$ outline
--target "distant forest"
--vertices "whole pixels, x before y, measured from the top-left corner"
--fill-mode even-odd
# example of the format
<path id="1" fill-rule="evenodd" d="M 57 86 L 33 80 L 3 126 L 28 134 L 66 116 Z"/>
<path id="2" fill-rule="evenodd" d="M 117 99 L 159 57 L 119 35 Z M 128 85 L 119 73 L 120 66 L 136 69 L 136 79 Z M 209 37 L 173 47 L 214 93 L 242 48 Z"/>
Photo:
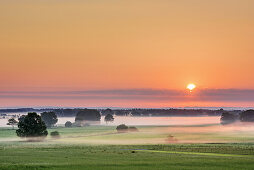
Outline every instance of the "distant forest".
<path id="1" fill-rule="evenodd" d="M 177 109 L 171 108 L 173 109 L 96 109 L 102 114 L 100 115 L 105 115 L 110 114 L 120 116 L 221 116 L 221 114 L 225 111 L 222 109 L 217 110 L 201 109 Z M 69 117 L 76 116 L 76 115 L 78 111 L 82 110 L 81 108 L 67 109 L 61 108 L 57 109 L 47 108 L 42 109 L 28 108 L 19 108 L 15 109 L 0 109 L 0 114 L 6 113 L 10 113 L 31 112 L 39 112 L 52 111 L 56 113 L 58 117 Z M 238 114 L 242 111 L 240 110 L 231 110 L 233 111 L 228 111 L 229 113 L 234 114 Z"/>

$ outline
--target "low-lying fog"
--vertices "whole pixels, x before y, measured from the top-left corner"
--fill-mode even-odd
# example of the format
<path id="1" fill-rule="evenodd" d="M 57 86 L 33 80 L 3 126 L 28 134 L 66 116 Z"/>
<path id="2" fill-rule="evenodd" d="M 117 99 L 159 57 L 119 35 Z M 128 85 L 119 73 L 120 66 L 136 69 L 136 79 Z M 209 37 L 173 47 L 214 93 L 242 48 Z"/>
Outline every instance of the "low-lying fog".
<path id="1" fill-rule="evenodd" d="M 101 119 L 101 125 L 105 125 L 114 126 L 121 124 L 132 125 L 156 125 L 160 126 L 175 125 L 194 125 L 211 124 L 215 124 L 220 123 L 220 117 L 139 117 L 121 116 L 117 116 L 113 117 L 115 118 L 114 122 L 110 123 L 106 123 L 104 120 L 104 115 Z M 73 122 L 75 121 L 75 117 L 58 117 L 58 120 L 57 125 L 64 125 L 66 121 L 70 121 Z M 10 117 L 6 117 L 5 119 L 0 119 L 0 127 L 8 127 L 7 122 Z"/>
<path id="2" fill-rule="evenodd" d="M 154 144 L 177 143 L 247 143 L 254 142 L 254 123 L 249 123 L 237 122 L 226 126 L 220 125 L 220 117 L 211 117 L 205 116 L 201 117 L 139 117 L 119 116 L 115 116 L 114 122 L 108 124 L 104 121 L 104 117 L 101 118 L 101 125 L 106 127 L 98 126 L 92 126 L 84 128 L 73 129 L 71 128 L 67 129 L 59 128 L 58 130 L 61 136 L 59 139 L 55 139 L 49 136 L 46 141 L 68 144 L 80 143 L 95 144 Z M 115 126 L 120 124 L 125 124 L 128 126 L 136 126 L 139 131 L 124 133 L 119 133 L 111 128 L 105 126 Z M 58 120 L 57 126 L 64 126 L 65 122 L 68 121 L 74 122 L 75 117 L 59 117 Z M 0 127 L 7 127 L 6 123 L 9 117 L 4 118 L 6 119 L 0 119 Z M 0 141 L 19 141 L 22 139 L 16 138 L 2 138 Z M 139 126 L 146 126 L 153 125 L 150 127 L 140 127 Z"/>

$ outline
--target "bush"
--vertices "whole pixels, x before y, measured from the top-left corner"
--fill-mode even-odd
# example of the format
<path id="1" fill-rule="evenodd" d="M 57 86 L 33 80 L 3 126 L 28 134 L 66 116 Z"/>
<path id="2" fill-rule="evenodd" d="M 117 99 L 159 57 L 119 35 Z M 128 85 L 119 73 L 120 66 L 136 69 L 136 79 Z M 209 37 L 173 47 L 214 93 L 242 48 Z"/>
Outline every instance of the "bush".
<path id="1" fill-rule="evenodd" d="M 118 125 L 116 128 L 117 131 L 120 132 L 124 132 L 128 131 L 128 126 L 124 125 L 126 124 L 120 124 L 122 125 Z"/>
<path id="2" fill-rule="evenodd" d="M 72 127 L 72 123 L 69 121 L 68 120 L 65 124 L 65 127 Z"/>
<path id="3" fill-rule="evenodd" d="M 132 132 L 137 132 L 139 130 L 137 128 L 132 126 L 133 127 L 129 127 L 128 130 Z"/>
<path id="4" fill-rule="evenodd" d="M 19 120 L 18 126 L 18 130 L 16 130 L 17 136 L 22 137 L 46 137 L 48 134 L 46 126 L 44 122 L 42 121 L 41 116 L 34 112 L 33 113 L 29 113 L 26 115 L 20 117 Z"/>
<path id="5" fill-rule="evenodd" d="M 59 138 L 60 136 L 59 132 L 58 131 L 54 131 L 50 133 L 51 137 L 55 138 Z"/>

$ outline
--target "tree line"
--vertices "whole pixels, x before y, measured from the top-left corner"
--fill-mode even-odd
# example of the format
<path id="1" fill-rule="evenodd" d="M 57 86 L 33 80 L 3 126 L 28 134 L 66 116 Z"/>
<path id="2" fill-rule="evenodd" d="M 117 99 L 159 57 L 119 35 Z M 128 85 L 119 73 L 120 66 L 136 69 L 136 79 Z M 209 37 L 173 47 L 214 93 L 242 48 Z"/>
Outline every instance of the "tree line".
<path id="1" fill-rule="evenodd" d="M 254 122 L 254 110 L 250 109 L 250 110 L 243 111 L 237 114 L 235 114 L 225 111 L 221 114 L 221 116 L 220 120 L 222 125 L 225 125 L 237 122 L 237 121 L 244 122 Z"/>
<path id="2" fill-rule="evenodd" d="M 128 109 L 111 109 L 107 108 L 109 109 L 95 109 L 97 110 L 104 116 L 108 114 L 110 114 L 120 116 L 127 116 L 131 115 L 132 116 L 219 116 L 223 113 L 223 109 L 214 110 L 204 109 L 177 109 L 173 108 L 167 109 L 142 109 L 138 108 Z M 75 117 L 79 111 L 85 110 L 82 108 L 65 108 L 67 109 L 61 108 L 56 109 L 50 108 L 39 109 L 27 108 L 21 108 L 19 109 L 0 109 L 0 113 L 7 113 L 28 112 L 51 112 L 49 111 L 55 112 L 58 117 Z M 234 110 L 228 112 L 231 113 L 235 114 L 241 112 L 241 110 Z"/>

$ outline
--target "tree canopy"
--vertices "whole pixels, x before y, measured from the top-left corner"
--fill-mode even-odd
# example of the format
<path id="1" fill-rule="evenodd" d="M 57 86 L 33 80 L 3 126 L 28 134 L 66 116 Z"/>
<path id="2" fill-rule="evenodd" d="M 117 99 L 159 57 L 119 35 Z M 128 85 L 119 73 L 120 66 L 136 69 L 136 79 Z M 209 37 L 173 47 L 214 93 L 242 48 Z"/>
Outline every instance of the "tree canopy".
<path id="1" fill-rule="evenodd" d="M 242 112 L 240 115 L 240 121 L 245 122 L 254 122 L 254 110 L 249 110 Z"/>
<path id="2" fill-rule="evenodd" d="M 57 116 L 55 113 L 56 112 L 45 112 L 41 113 L 42 120 L 44 121 L 47 127 L 51 127 L 55 125 L 57 122 L 58 121 Z"/>
<path id="3" fill-rule="evenodd" d="M 75 122 L 84 121 L 100 121 L 101 117 L 101 116 L 98 110 L 92 109 L 82 109 L 84 110 L 80 110 L 77 114 L 75 120 Z"/>
<path id="4" fill-rule="evenodd" d="M 220 120 L 222 125 L 224 125 L 232 123 L 236 121 L 236 116 L 228 112 L 226 112 L 224 111 L 221 116 Z"/>
<path id="5" fill-rule="evenodd" d="M 69 121 L 68 120 L 65 124 L 65 127 L 72 127 L 72 123 Z"/>
<path id="6" fill-rule="evenodd" d="M 104 119 L 105 122 L 113 122 L 114 120 L 114 118 L 112 114 L 107 114 Z"/>
<path id="7" fill-rule="evenodd" d="M 15 125 L 19 122 L 14 119 L 16 118 L 10 118 L 8 121 L 7 125 L 11 125 L 14 130 L 14 125 Z"/>
<path id="8" fill-rule="evenodd" d="M 16 130 L 17 136 L 22 137 L 45 137 L 49 134 L 48 133 L 45 123 L 42 121 L 41 116 L 34 112 L 30 113 L 26 114 L 28 115 L 23 116 L 19 119 L 18 128 L 18 130 Z"/>

